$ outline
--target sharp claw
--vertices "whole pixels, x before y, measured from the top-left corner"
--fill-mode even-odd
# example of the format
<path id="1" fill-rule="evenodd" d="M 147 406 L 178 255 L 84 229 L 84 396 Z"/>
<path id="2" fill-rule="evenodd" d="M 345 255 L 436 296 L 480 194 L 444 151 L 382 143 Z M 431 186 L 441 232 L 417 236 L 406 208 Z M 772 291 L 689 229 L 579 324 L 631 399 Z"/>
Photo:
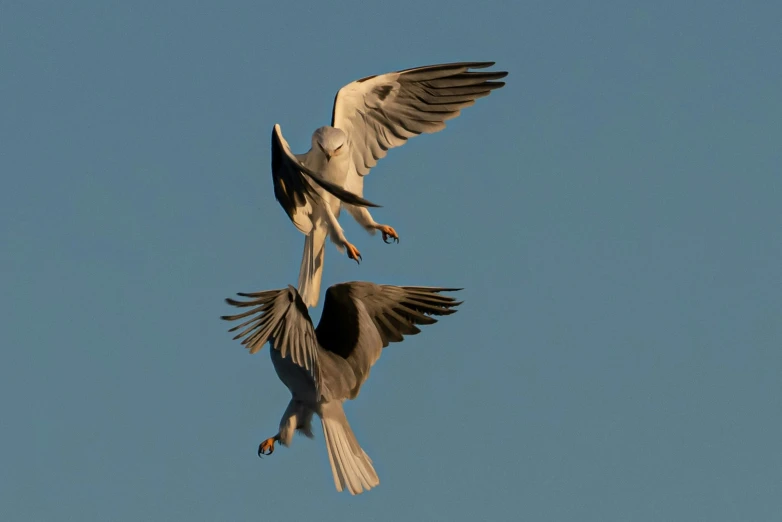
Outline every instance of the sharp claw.
<path id="1" fill-rule="evenodd" d="M 381 229 L 383 241 L 387 244 L 395 243 L 399 243 L 399 238 L 396 234 L 394 230 L 389 227 L 387 229 L 393 231 L 393 233 L 386 230 Z M 388 241 L 390 237 L 391 241 Z"/>
<path id="2" fill-rule="evenodd" d="M 355 260 L 359 265 L 361 260 L 363 260 L 363 259 L 359 251 L 354 246 L 350 245 L 347 248 L 349 258 Z"/>
<path id="3" fill-rule="evenodd" d="M 258 448 L 258 456 L 261 458 L 272 454 L 274 450 L 274 441 L 277 439 L 273 439 L 273 442 L 267 445 L 269 438 L 260 444 Z"/>

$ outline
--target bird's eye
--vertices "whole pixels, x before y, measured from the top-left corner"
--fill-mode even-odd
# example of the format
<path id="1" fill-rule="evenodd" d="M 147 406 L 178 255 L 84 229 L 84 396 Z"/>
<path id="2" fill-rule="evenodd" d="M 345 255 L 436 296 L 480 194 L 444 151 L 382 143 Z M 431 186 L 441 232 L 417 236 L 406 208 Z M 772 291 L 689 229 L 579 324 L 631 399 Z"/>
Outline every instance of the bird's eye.
<path id="1" fill-rule="evenodd" d="M 340 150 L 342 147 L 342 145 L 341 145 L 335 149 L 335 152 Z"/>

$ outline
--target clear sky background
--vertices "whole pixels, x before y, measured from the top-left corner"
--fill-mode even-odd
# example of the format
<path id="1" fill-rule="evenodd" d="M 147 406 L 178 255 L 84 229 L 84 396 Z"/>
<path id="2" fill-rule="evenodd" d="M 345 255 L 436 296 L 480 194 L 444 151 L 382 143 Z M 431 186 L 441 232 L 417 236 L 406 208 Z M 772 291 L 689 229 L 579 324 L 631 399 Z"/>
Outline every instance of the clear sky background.
<path id="1" fill-rule="evenodd" d="M 782 511 L 782 65 L 782 8 L 778 2 L 484 2 L 366 1 L 300 2 L 5 2 L 0 3 L 0 400 L 0 513 L 4 521 L 522 520 L 549 521 L 777 521 Z M 464 287 L 462 310 L 385 351 L 360 397 L 345 408 L 360 442 L 375 462 L 382 484 L 357 498 L 335 492 L 319 424 L 313 442 L 302 437 L 261 461 L 255 454 L 259 441 L 274 434 L 290 395 L 274 374 L 266 349 L 251 357 L 226 332 L 224 298 L 236 292 L 277 288 L 296 282 L 304 239 L 272 197 L 269 145 L 272 126 L 278 121 L 295 152 L 306 152 L 313 129 L 329 122 L 333 96 L 342 85 L 361 77 L 425 64 L 488 59 L 510 73 L 507 86 L 468 109 L 439 134 L 416 138 L 381 161 L 366 181 L 366 197 L 385 206 L 373 215 L 398 229 L 402 243 L 387 246 L 343 215 L 343 227 L 365 257 L 360 267 L 328 245 L 323 286 L 347 280 Z"/>

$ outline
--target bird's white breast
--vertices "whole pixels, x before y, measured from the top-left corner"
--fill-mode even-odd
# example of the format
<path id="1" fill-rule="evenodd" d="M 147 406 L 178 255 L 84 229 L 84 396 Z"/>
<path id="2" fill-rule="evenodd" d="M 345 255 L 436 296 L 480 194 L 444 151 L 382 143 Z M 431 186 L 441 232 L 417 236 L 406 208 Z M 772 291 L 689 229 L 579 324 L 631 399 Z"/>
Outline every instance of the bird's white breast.
<path id="1" fill-rule="evenodd" d="M 320 179 L 328 181 L 344 188 L 347 180 L 350 164 L 350 158 L 348 153 L 344 152 L 331 158 L 328 162 L 326 156 L 319 150 L 314 149 L 299 157 L 299 158 L 306 167 L 319 175 Z M 332 212 L 338 216 L 341 205 L 341 201 L 320 187 L 314 187 L 325 201 L 329 202 Z"/>

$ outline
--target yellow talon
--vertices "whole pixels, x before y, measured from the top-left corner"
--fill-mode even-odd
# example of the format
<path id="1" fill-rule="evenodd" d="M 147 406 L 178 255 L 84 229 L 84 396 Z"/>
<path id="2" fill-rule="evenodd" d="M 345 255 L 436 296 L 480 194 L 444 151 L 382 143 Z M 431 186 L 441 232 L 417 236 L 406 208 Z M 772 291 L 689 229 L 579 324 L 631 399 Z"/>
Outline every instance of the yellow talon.
<path id="1" fill-rule="evenodd" d="M 266 454 L 267 456 L 272 454 L 274 450 L 274 443 L 278 440 L 276 436 L 265 440 L 259 445 L 258 452 L 259 457 L 261 457 Z"/>
<path id="2" fill-rule="evenodd" d="M 346 246 L 347 254 L 350 259 L 355 260 L 358 264 L 363 259 L 360 253 L 357 248 L 353 245 L 347 242 Z"/>
<path id="3" fill-rule="evenodd" d="M 389 243 L 388 239 L 391 238 L 394 242 L 399 243 L 399 237 L 395 229 L 390 226 L 386 225 L 380 225 L 376 228 L 382 232 L 382 237 L 384 242 Z"/>

